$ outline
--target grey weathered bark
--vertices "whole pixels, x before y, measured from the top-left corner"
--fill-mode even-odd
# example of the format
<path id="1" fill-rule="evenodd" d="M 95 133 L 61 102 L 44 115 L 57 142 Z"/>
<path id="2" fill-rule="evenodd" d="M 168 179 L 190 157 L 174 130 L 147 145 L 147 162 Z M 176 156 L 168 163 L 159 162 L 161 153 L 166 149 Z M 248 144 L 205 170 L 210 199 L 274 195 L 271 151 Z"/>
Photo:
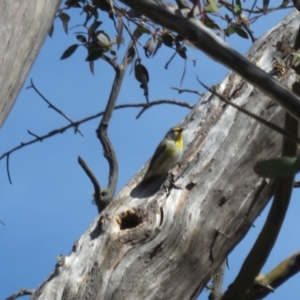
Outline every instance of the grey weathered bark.
<path id="1" fill-rule="evenodd" d="M 0 74 L 0 129 L 4 122 L 14 103 L 33 63 L 52 25 L 53 19 L 61 0 L 47 0 L 43 1 L 35 0 L 12 1 L 8 0 L 0 0 L 0 35 L 1 39 L 0 48 L 1 63 Z"/>
<path id="2" fill-rule="evenodd" d="M 163 189 L 153 194 L 153 186 L 139 186 L 142 172 L 138 173 L 124 188 L 75 244 L 72 251 L 33 295 L 33 299 L 195 299 L 210 278 L 236 244 L 240 241 L 269 200 L 273 192 L 274 182 L 268 183 L 253 172 L 253 165 L 258 160 L 279 155 L 282 137 L 231 107 L 225 105 L 215 97 L 207 93 L 202 100 L 182 122 L 185 129 L 185 154 L 186 164 L 172 170 L 176 175 L 176 183 L 183 189 L 171 189 L 169 196 Z M 235 103 L 277 124 L 283 124 L 283 110 L 270 99 L 238 76 L 230 73 L 219 86 L 218 91 Z M 299 14 L 294 12 L 257 42 L 246 57 L 265 71 L 271 70 L 275 48 L 271 46 L 283 39 L 291 44 L 300 20 Z"/>

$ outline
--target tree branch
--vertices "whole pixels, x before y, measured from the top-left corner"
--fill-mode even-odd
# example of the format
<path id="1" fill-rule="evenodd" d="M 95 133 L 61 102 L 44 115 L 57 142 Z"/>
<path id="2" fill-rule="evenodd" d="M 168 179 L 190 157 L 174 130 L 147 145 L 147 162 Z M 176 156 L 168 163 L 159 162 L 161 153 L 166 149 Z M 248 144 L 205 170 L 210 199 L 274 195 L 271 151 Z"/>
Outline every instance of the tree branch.
<path id="1" fill-rule="evenodd" d="M 67 130 L 74 127 L 78 127 L 79 125 L 97 118 L 102 116 L 105 113 L 102 111 L 90 116 L 71 123 L 67 125 L 60 128 L 55 129 L 46 134 L 39 136 L 31 133 L 35 138 L 27 142 L 22 142 L 17 146 L 4 153 L 0 156 L 0 160 L 6 157 L 6 165 L 8 177 L 10 184 L 12 184 L 9 168 L 9 156 L 14 152 L 24 147 L 28 146 L 37 142 L 42 142 L 42 141 L 55 135 L 64 133 Z M 175 100 L 171 100 L 165 99 L 167 100 L 160 100 L 152 101 L 150 106 L 158 105 L 163 104 L 170 104 L 177 105 L 188 108 L 193 108 L 192 104 Z M 117 105 L 113 108 L 116 110 L 126 108 L 138 108 L 149 107 L 149 104 L 145 103 L 137 103 L 133 104 L 127 104 Z"/>
<path id="2" fill-rule="evenodd" d="M 12 184 L 12 182 L 10 174 L 9 163 L 10 154 L 9 152 L 6 156 L 6 165 L 7 173 L 10 184 Z"/>
<path id="3" fill-rule="evenodd" d="M 270 97 L 297 119 L 300 120 L 300 98 L 294 94 L 271 76 L 244 57 L 232 48 L 213 33 L 198 20 L 195 18 L 188 18 L 189 9 L 178 10 L 166 5 L 159 5 L 155 2 L 150 0 L 119 0 L 133 9 L 138 11 L 162 26 L 178 33 L 187 39 L 196 47 L 218 62 L 229 68 L 238 74 L 251 84 Z"/>
<path id="4" fill-rule="evenodd" d="M 107 130 L 113 111 L 115 107 L 118 96 L 124 77 L 127 68 L 128 62 L 128 54 L 135 42 L 138 37 L 135 37 L 135 39 L 132 39 L 125 53 L 122 61 L 120 65 L 117 65 L 114 61 L 114 68 L 116 72 L 114 82 L 113 82 L 110 94 L 105 110 L 103 117 L 96 131 L 98 138 L 103 146 L 104 156 L 107 160 L 109 165 L 109 180 L 107 189 L 107 193 L 104 196 L 100 194 L 100 199 L 96 200 L 96 203 L 100 202 L 102 207 L 105 208 L 112 199 L 116 189 L 118 176 L 118 164 L 116 155 L 112 144 L 109 139 L 107 134 Z"/>
<path id="5" fill-rule="evenodd" d="M 27 89 L 33 88 L 36 93 L 48 104 L 49 108 L 53 109 L 55 111 L 62 116 L 72 124 L 73 123 L 74 123 L 72 119 L 71 119 L 63 112 L 55 106 L 48 100 L 46 98 L 36 87 L 34 84 L 32 78 L 30 81 L 31 85 L 26 88 Z M 84 136 L 81 132 L 76 126 L 75 128 L 75 133 L 80 132 L 78 133 L 82 136 Z"/>
<path id="6" fill-rule="evenodd" d="M 101 193 L 101 188 L 96 177 L 90 169 L 84 160 L 79 156 L 78 158 L 78 162 L 85 172 L 91 181 L 94 187 L 94 197 L 96 205 L 98 209 L 98 210 L 99 215 L 103 208 L 102 206 L 102 203 L 100 202 L 99 201 Z"/>
<path id="7" fill-rule="evenodd" d="M 249 299 L 262 299 L 266 297 L 272 290 L 269 288 L 263 288 L 269 286 L 275 289 L 284 283 L 293 276 L 300 271 L 300 251 L 287 258 L 278 265 L 268 273 L 264 275 L 260 274 L 258 278 L 254 281 L 256 282 L 259 280 L 260 285 L 260 289 L 253 287 L 249 294 Z"/>
<path id="8" fill-rule="evenodd" d="M 227 104 L 235 108 L 254 119 L 260 123 L 279 133 L 284 137 L 287 138 L 295 143 L 300 143 L 300 139 L 297 135 L 292 133 L 287 130 L 280 127 L 275 124 L 264 119 L 239 106 L 232 102 L 231 102 L 221 95 L 212 89 L 208 87 L 204 84 L 197 78 L 197 79 L 200 84 L 214 95 L 218 96 L 218 98 Z M 289 156 L 291 155 L 286 155 Z"/>
<path id="9" fill-rule="evenodd" d="M 18 298 L 19 297 L 27 295 L 31 295 L 33 294 L 35 290 L 27 289 L 20 289 L 19 291 L 5 299 L 6 300 L 14 300 Z"/>
<path id="10" fill-rule="evenodd" d="M 146 103 L 138 114 L 137 113 L 136 119 L 137 119 L 149 108 L 156 105 L 161 104 L 172 104 L 177 105 L 182 107 L 186 107 L 191 109 L 194 107 L 193 105 L 186 102 L 185 102 L 174 100 L 164 99 L 166 100 L 158 100 L 152 101 L 148 103 Z"/>
<path id="11" fill-rule="evenodd" d="M 172 87 L 173 90 L 177 90 L 179 94 L 183 93 L 184 92 L 193 93 L 199 95 L 201 98 L 204 94 L 197 90 L 193 89 L 186 89 L 174 87 Z"/>
<path id="12" fill-rule="evenodd" d="M 266 221 L 253 247 L 245 260 L 237 277 L 227 290 L 221 300 L 238 299 L 244 299 L 246 293 L 250 293 L 253 288 L 253 283 L 260 272 L 268 257 L 275 243 L 285 218 L 286 213 L 289 205 L 294 183 L 295 176 L 290 176 L 282 179 L 278 178 L 273 202 Z M 284 135 L 282 147 L 282 156 L 288 156 L 293 157 L 297 156 L 298 147 L 296 142 L 287 138 Z M 285 116 L 285 120 L 284 129 L 294 135 L 298 137 L 298 121 L 286 111 Z M 300 86 L 298 82 L 293 83 L 293 91 L 298 94 L 300 93 Z M 297 33 L 295 48 L 298 49 L 300 45 L 300 27 Z M 298 67 L 297 73 L 300 74 L 300 68 Z"/>

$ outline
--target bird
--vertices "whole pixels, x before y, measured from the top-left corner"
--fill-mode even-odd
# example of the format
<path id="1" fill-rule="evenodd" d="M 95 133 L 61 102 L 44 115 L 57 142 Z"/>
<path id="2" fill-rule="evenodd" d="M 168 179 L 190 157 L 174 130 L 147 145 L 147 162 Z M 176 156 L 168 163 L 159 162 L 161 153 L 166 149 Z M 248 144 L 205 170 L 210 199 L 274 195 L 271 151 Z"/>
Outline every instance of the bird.
<path id="1" fill-rule="evenodd" d="M 183 127 L 175 126 L 170 129 L 165 136 L 156 149 L 150 163 L 142 182 L 146 182 L 147 181 L 155 176 L 166 176 L 168 172 L 175 164 L 179 162 L 182 154 L 184 145 L 183 142 Z"/>

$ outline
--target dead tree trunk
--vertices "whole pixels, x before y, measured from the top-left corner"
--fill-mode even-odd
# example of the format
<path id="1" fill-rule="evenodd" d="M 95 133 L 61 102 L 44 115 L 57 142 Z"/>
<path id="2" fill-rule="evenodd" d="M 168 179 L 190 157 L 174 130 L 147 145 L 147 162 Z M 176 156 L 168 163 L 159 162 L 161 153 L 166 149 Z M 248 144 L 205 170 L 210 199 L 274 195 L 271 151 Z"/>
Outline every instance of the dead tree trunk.
<path id="1" fill-rule="evenodd" d="M 44 41 L 51 27 L 55 13 L 61 0 L 31 1 L 28 0 L 20 1 L 0 0 L 0 35 L 1 39 L 0 48 L 1 65 L 0 72 L 0 127 L 2 126 L 15 101 L 32 65 L 35 60 Z"/>
<path id="2" fill-rule="evenodd" d="M 134 177 L 74 245 L 72 251 L 33 295 L 33 299 L 195 299 L 208 281 L 230 252 L 246 233 L 255 219 L 269 201 L 274 189 L 274 182 L 268 182 L 256 175 L 253 171 L 254 163 L 261 159 L 279 156 L 282 137 L 278 134 L 207 93 L 182 123 L 185 128 L 185 164 L 172 170 L 175 175 L 176 184 L 182 189 L 171 189 L 168 196 L 163 188 L 153 194 L 153 186 L 141 187 L 139 184 L 143 170 Z M 279 125 L 283 124 L 283 110 L 269 98 L 231 72 L 219 86 L 217 90 L 233 102 L 262 117 Z M 246 57 L 265 71 L 271 71 L 275 50 L 274 45 L 283 39 L 291 44 L 300 23 L 299 13 L 293 13 L 272 30 L 255 43 Z"/>

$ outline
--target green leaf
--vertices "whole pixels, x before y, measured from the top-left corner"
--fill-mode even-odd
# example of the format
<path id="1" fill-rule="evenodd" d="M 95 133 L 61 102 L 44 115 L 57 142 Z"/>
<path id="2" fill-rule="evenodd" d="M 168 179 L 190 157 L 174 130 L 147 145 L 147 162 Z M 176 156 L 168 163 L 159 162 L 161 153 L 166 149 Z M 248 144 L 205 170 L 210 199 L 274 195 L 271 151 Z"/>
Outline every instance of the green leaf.
<path id="1" fill-rule="evenodd" d="M 143 27 L 139 27 L 137 28 L 136 28 L 134 32 L 134 36 L 138 35 L 136 36 L 138 36 L 145 33 L 145 34 L 149 34 L 152 32 L 148 29 Z"/>
<path id="2" fill-rule="evenodd" d="M 274 158 L 262 161 L 256 163 L 253 169 L 255 173 L 262 177 L 267 178 L 273 179 L 278 178 L 283 178 L 295 175 L 296 173 L 300 171 L 300 158 L 294 157 L 282 157 L 278 158 Z"/>
<path id="3" fill-rule="evenodd" d="M 92 74 L 94 75 L 94 61 L 89 61 L 89 67 Z"/>
<path id="4" fill-rule="evenodd" d="M 234 12 L 238 15 L 240 15 L 242 11 L 241 1 L 240 0 L 236 0 L 236 2 L 234 8 Z"/>
<path id="5" fill-rule="evenodd" d="M 68 34 L 68 23 L 70 19 L 70 16 L 67 14 L 63 12 L 60 12 L 59 14 L 59 18 L 60 18 L 63 24 L 63 28 L 66 34 Z"/>
<path id="6" fill-rule="evenodd" d="M 48 33 L 48 34 L 51 38 L 53 36 L 54 28 L 54 23 L 52 23 L 52 25 Z"/>
<path id="7" fill-rule="evenodd" d="M 210 18 L 206 15 L 204 19 L 203 18 L 203 23 L 206 27 L 217 30 L 221 30 L 222 29 L 218 26 L 219 25 L 215 23 L 213 19 Z"/>
<path id="8" fill-rule="evenodd" d="M 68 0 L 64 2 L 66 3 L 65 4 L 68 8 L 72 7 L 76 8 L 80 8 L 81 7 L 79 3 L 80 0 Z"/>
<path id="9" fill-rule="evenodd" d="M 148 85 L 149 79 L 149 75 L 147 70 L 145 66 L 140 63 L 140 59 L 136 59 L 135 64 L 134 71 L 136 79 L 141 83 L 140 86 L 144 91 L 144 94 L 146 98 L 146 100 L 149 104 L 149 98 L 148 100 L 149 92 Z"/>
<path id="10" fill-rule="evenodd" d="M 242 30 L 241 26 L 234 24 L 233 23 L 232 27 L 236 34 L 237 34 L 241 37 L 247 39 L 249 38 L 247 33 L 243 28 Z"/>
<path id="11" fill-rule="evenodd" d="M 107 12 L 111 11 L 112 7 L 111 9 L 110 1 L 106 0 L 100 0 L 96 1 L 94 0 L 93 3 L 94 5 L 99 7 L 101 11 L 102 10 Z"/>
<path id="12" fill-rule="evenodd" d="M 209 12 L 216 12 L 214 13 L 218 12 L 218 8 L 216 4 L 215 0 L 208 0 L 209 4 L 210 2 L 211 11 Z"/>
<path id="13" fill-rule="evenodd" d="M 149 74 L 145 66 L 139 63 L 137 63 L 134 70 L 136 79 L 141 83 L 148 83 L 149 81 Z"/>
<path id="14" fill-rule="evenodd" d="M 92 36 L 93 36 L 93 35 L 98 27 L 103 23 L 101 21 L 97 21 L 95 20 L 91 26 L 90 25 L 88 32 L 89 30 L 89 35 Z"/>
<path id="15" fill-rule="evenodd" d="M 187 51 L 186 47 L 182 47 L 178 49 L 177 48 L 177 52 L 183 59 L 187 59 L 186 49 Z"/>
<path id="16" fill-rule="evenodd" d="M 229 37 L 231 35 L 234 33 L 235 33 L 235 31 L 233 27 L 231 26 L 229 26 L 225 31 L 225 35 Z"/>
<path id="17" fill-rule="evenodd" d="M 170 31 L 164 30 L 161 36 L 161 37 L 163 44 L 169 47 L 172 47 L 174 43 L 174 37 L 171 33 Z"/>
<path id="18" fill-rule="evenodd" d="M 76 37 L 79 41 L 83 43 L 87 43 L 87 40 L 85 36 L 83 35 L 77 35 Z"/>
<path id="19" fill-rule="evenodd" d="M 90 62 L 93 61 L 97 60 L 98 59 L 102 56 L 103 52 L 102 50 L 98 48 L 99 49 L 94 49 L 91 51 L 90 52 L 85 60 Z"/>
<path id="20" fill-rule="evenodd" d="M 278 55 L 274 56 L 275 60 L 277 61 L 280 66 L 286 67 L 286 65 L 285 61 L 278 56 L 276 56 Z"/>
<path id="21" fill-rule="evenodd" d="M 110 54 L 114 56 L 117 56 L 117 52 L 113 50 L 110 50 Z"/>
<path id="22" fill-rule="evenodd" d="M 74 53 L 77 48 L 78 48 L 79 44 L 76 44 L 72 45 L 65 50 L 60 59 L 63 60 L 61 59 L 65 59 L 69 57 Z"/>

